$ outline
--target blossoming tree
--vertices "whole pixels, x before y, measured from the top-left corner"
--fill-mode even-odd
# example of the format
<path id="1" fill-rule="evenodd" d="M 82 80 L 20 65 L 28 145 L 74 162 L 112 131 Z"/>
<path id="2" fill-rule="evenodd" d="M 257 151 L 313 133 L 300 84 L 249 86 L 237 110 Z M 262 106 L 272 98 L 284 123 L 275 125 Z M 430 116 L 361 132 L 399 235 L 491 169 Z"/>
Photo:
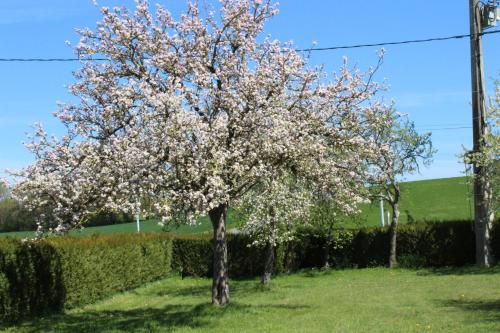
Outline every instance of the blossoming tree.
<path id="1" fill-rule="evenodd" d="M 56 115 L 67 127 L 67 134 L 61 139 L 49 139 L 42 129 L 37 130 L 29 147 L 36 155 L 36 162 L 17 174 L 21 177 L 14 194 L 40 213 L 39 230 L 63 231 L 81 225 L 90 213 L 103 209 L 160 216 L 165 223 L 179 217 L 186 223 L 194 223 L 199 215 L 208 215 L 213 225 L 214 247 L 212 302 L 220 306 L 229 302 L 225 219 L 229 205 L 256 186 L 271 178 L 277 168 L 288 170 L 321 188 L 342 186 L 341 175 L 356 169 L 367 155 L 377 154 L 378 146 L 365 134 L 385 125 L 387 107 L 373 99 L 380 86 L 372 81 L 373 71 L 364 74 L 345 65 L 329 80 L 321 69 L 307 67 L 307 59 L 288 45 L 259 37 L 267 19 L 276 14 L 276 7 L 267 0 L 221 0 L 220 16 L 210 12 L 202 15 L 197 4 L 189 4 L 186 12 L 177 21 L 160 5 L 152 15 L 147 1 L 139 0 L 134 13 L 122 8 L 102 8 L 103 18 L 95 30 L 80 30 L 81 39 L 75 50 L 82 59 L 82 68 L 74 74 L 77 80 L 69 89 L 80 101 L 76 104 L 62 105 Z M 151 206 L 140 205 L 148 198 L 153 198 Z M 100 63 L 96 58 L 106 58 Z"/>

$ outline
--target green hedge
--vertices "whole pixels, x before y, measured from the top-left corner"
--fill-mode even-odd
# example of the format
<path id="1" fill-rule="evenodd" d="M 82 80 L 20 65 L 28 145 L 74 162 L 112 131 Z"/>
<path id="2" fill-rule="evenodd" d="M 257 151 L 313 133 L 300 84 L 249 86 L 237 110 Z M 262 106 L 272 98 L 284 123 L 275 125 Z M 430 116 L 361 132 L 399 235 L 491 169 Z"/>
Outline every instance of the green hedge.
<path id="1" fill-rule="evenodd" d="M 164 234 L 119 235 L 115 234 L 76 238 L 70 237 L 53 238 L 34 242 L 26 242 L 10 239 L 0 239 L 0 321 L 12 321 L 25 317 L 53 312 L 91 302 L 118 291 L 129 289 L 166 276 L 172 269 L 179 272 L 184 276 L 212 276 L 212 239 L 207 234 L 171 236 Z M 387 265 L 389 249 L 389 233 L 387 228 L 375 228 L 355 230 L 336 230 L 329 245 L 322 230 L 307 227 L 300 230 L 294 240 L 277 248 L 274 272 L 278 273 L 313 267 L 323 267 L 327 248 L 331 267 L 363 267 Z M 471 223 L 466 221 L 435 223 L 416 223 L 401 225 L 398 231 L 398 257 L 400 265 L 408 267 L 460 266 L 474 263 L 474 235 Z M 247 247 L 251 240 L 247 236 L 239 234 L 228 234 L 228 252 L 229 274 L 231 278 L 260 275 L 263 270 L 264 248 Z M 496 223 L 492 232 L 492 246 L 495 256 L 500 259 L 500 224 Z"/>
<path id="2" fill-rule="evenodd" d="M 200 234 L 198 235 L 177 235 L 173 240 L 172 268 L 177 271 L 183 276 L 201 276 L 210 277 L 213 271 L 212 238 L 206 234 Z M 251 241 L 248 236 L 239 234 L 227 234 L 228 256 L 228 269 L 230 277 L 248 277 L 258 275 L 262 273 L 264 265 L 263 266 L 264 249 L 256 247 L 248 247 Z M 279 247 L 276 251 L 276 258 L 274 270 L 277 274 L 284 271 L 284 261 L 285 251 L 284 247 Z"/>
<path id="3" fill-rule="evenodd" d="M 400 267 L 423 267 L 462 266 L 474 263 L 475 254 L 473 229 L 470 221 L 454 221 L 450 222 L 426 222 L 401 225 L 398 229 L 397 244 L 397 253 Z M 388 265 L 389 247 L 389 228 L 366 228 L 357 230 L 336 230 L 328 247 L 328 262 L 331 267 L 363 267 L 384 266 Z M 310 227 L 300 229 L 293 242 L 278 247 L 275 263 L 275 273 L 295 271 L 302 268 L 323 267 L 325 263 L 325 249 L 327 240 L 322 230 Z M 179 271 L 184 276 L 211 276 L 212 264 L 212 247 L 211 238 L 207 235 L 177 236 L 173 241 L 173 269 Z M 255 276 L 262 273 L 264 252 L 262 248 L 248 247 L 250 241 L 246 235 L 228 235 L 228 247 L 229 277 Z M 500 258 L 500 224 L 495 223 L 492 235 L 492 245 L 495 257 Z"/>
<path id="4" fill-rule="evenodd" d="M 461 266 L 474 263 L 474 235 L 471 223 L 467 221 L 455 221 L 451 222 L 432 222 L 407 224 L 399 226 L 397 237 L 397 254 L 401 267 L 416 267 Z M 329 265 L 335 267 L 362 267 L 384 266 L 388 264 L 389 244 L 389 228 L 366 228 L 358 230 L 341 230 L 334 233 L 329 249 Z M 299 268 L 314 267 L 320 267 L 324 265 L 324 255 L 325 237 L 321 230 L 310 228 L 304 228 L 298 238 L 298 243 L 295 247 L 296 255 L 298 262 L 294 265 Z M 499 225 L 495 224 L 492 242 L 495 253 L 500 254 L 500 250 L 497 245 L 500 241 Z"/>
<path id="5" fill-rule="evenodd" d="M 26 317 L 55 312 L 78 305 L 93 302 L 106 295 L 138 286 L 165 276 L 171 271 L 171 239 L 167 235 L 155 234 L 149 235 L 142 234 L 138 235 L 102 235 L 82 238 L 64 237 L 32 242 L 23 242 L 11 239 L 1 240 L 0 245 L 0 320 L 5 321 L 13 321 Z"/>
<path id="6" fill-rule="evenodd" d="M 198 235 L 179 235 L 174 237 L 172 247 L 172 268 L 183 276 L 210 276 L 212 271 L 212 254 L 213 252 L 211 238 L 207 235 L 202 234 Z"/>

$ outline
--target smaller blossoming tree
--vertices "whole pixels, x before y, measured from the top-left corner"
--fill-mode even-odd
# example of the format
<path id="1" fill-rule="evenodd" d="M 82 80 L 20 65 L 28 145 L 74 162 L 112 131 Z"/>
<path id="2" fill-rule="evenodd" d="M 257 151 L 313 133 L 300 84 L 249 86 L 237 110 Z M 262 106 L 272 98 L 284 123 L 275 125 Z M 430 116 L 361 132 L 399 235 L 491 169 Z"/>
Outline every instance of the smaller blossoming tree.
<path id="1" fill-rule="evenodd" d="M 392 126 L 381 128 L 381 131 L 374 133 L 374 137 L 379 144 L 386 147 L 379 156 L 374 159 L 368 161 L 369 166 L 372 171 L 373 178 L 370 179 L 372 195 L 372 199 L 381 199 L 385 201 L 390 205 L 392 212 L 392 219 L 390 223 L 390 242 L 389 265 L 391 268 L 397 266 L 396 248 L 397 230 L 400 215 L 399 206 L 401 195 L 400 181 L 405 176 L 419 171 L 420 163 L 427 166 L 432 162 L 432 158 L 436 151 L 432 146 L 431 133 L 419 134 L 415 128 L 414 123 L 405 116 L 393 112 L 392 121 Z"/>
<path id="2" fill-rule="evenodd" d="M 286 243 L 292 239 L 297 226 L 307 222 L 309 214 L 311 200 L 310 193 L 305 184 L 290 174 L 283 174 L 265 181 L 240 199 L 238 205 L 243 209 L 247 216 L 242 231 L 248 234 L 253 241 L 248 246 L 265 247 L 264 269 L 261 281 L 263 284 L 267 284 L 271 281 L 271 277 L 274 264 L 276 247 L 277 245 Z"/>

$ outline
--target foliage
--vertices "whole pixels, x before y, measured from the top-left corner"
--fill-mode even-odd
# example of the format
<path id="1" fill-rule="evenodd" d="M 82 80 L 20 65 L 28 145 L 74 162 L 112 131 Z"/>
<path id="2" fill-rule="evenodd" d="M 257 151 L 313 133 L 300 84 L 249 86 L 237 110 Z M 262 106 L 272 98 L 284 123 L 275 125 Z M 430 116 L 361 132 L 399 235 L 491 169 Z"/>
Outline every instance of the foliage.
<path id="1" fill-rule="evenodd" d="M 23 231 L 28 231 L 36 229 L 36 220 L 31 212 L 25 208 L 15 200 L 8 198 L 0 201 L 0 232 Z"/>
<path id="2" fill-rule="evenodd" d="M 383 154 L 368 162 L 374 176 L 370 181 L 373 191 L 372 196 L 375 198 L 381 198 L 389 203 L 391 206 L 399 202 L 400 191 L 399 184 L 402 178 L 406 175 L 414 173 L 419 171 L 420 162 L 424 165 L 428 165 L 432 162 L 432 158 L 436 151 L 432 146 L 431 133 L 419 134 L 415 128 L 414 123 L 404 116 L 399 115 L 393 112 L 393 123 L 391 127 L 382 128 L 375 136 L 378 143 L 386 148 Z"/>
<path id="3" fill-rule="evenodd" d="M 93 302 L 107 295 L 138 286 L 146 282 L 165 277 L 171 270 L 171 241 L 168 235 L 145 235 L 134 235 L 95 236 L 83 238 L 66 237 L 62 238 L 53 238 L 36 241 L 23 241 L 8 239 L 0 239 L 0 319 L 12 321 L 24 317 L 43 314 Z"/>
<path id="4" fill-rule="evenodd" d="M 88 218 L 90 219 L 85 223 L 85 227 L 90 227 L 110 225 L 128 223 L 134 219 L 131 215 L 118 212 L 108 212 L 102 211 L 97 214 Z"/>
<path id="5" fill-rule="evenodd" d="M 36 226 L 36 221 L 33 215 L 17 201 L 11 198 L 11 189 L 8 183 L 0 179 L 0 232 L 35 230 Z"/>
<path id="6" fill-rule="evenodd" d="M 278 255 L 275 261 L 275 269 L 279 272 L 293 271 L 301 268 L 324 267 L 324 246 L 328 243 L 328 255 L 329 265 L 333 267 L 370 267 L 387 265 L 387 256 L 389 252 L 389 229 L 376 227 L 356 230 L 333 230 L 331 241 L 327 239 L 327 235 L 323 229 L 311 225 L 299 229 L 293 239 L 289 244 L 278 247 Z M 474 262 L 474 238 L 470 221 L 457 221 L 453 222 L 418 222 L 400 226 L 399 233 L 398 251 L 403 259 L 403 265 L 421 267 L 463 266 Z M 211 272 L 211 237 L 207 236 L 183 236 L 174 240 L 173 268 L 181 271 L 183 276 L 209 276 Z M 261 273 L 263 265 L 261 258 L 264 254 L 264 248 L 248 248 L 248 235 L 229 235 L 230 273 L 235 276 L 250 276 Z M 495 224 L 493 242 L 496 246 L 495 254 L 500 256 L 500 224 Z"/>
<path id="7" fill-rule="evenodd" d="M 178 235 L 173 238 L 172 269 L 179 272 L 183 277 L 188 276 L 207 277 L 212 275 L 213 262 L 212 249 L 212 238 L 208 235 Z M 228 238 L 229 274 L 234 277 L 245 277 L 254 276 L 262 273 L 264 263 L 262 259 L 264 255 L 264 249 L 260 247 L 247 247 L 252 240 L 248 235 L 229 233 Z M 284 259 L 286 248 L 278 246 L 274 272 L 279 273 L 283 272 L 285 268 Z"/>
<path id="8" fill-rule="evenodd" d="M 173 240 L 172 268 L 183 276 L 202 276 L 207 277 L 212 275 L 212 246 L 211 237 L 208 235 L 178 235 Z"/>

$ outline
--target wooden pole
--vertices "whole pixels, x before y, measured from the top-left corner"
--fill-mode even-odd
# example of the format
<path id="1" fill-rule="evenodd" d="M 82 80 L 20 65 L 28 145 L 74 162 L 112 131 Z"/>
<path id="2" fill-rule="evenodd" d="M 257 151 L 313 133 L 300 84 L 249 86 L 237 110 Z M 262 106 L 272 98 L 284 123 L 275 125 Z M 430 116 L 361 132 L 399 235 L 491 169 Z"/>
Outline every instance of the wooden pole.
<path id="1" fill-rule="evenodd" d="M 481 5 L 479 0 L 469 0 L 470 24 L 471 73 L 472 103 L 473 139 L 473 152 L 476 153 L 483 151 L 484 142 L 486 102 L 484 84 L 484 69 L 483 60 L 481 14 Z M 474 181 L 474 224 L 476 244 L 476 264 L 480 266 L 489 267 L 492 260 L 490 242 L 490 224 L 489 217 L 487 213 L 487 205 L 488 187 L 484 172 L 486 171 L 474 161 L 473 165 Z"/>

